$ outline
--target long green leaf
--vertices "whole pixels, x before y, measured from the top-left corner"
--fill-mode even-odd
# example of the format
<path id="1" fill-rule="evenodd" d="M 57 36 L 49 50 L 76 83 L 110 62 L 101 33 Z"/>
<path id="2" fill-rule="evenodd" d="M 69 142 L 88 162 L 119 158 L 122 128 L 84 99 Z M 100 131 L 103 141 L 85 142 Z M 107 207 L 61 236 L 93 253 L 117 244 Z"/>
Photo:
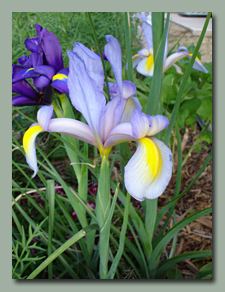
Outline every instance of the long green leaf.
<path id="1" fill-rule="evenodd" d="M 133 68 L 132 59 L 131 42 L 130 29 L 130 25 L 129 12 L 125 12 L 124 14 L 125 18 L 125 36 L 126 42 L 127 58 L 128 74 L 128 78 L 132 83 L 133 81 Z"/>
<path id="2" fill-rule="evenodd" d="M 176 234 L 184 227 L 197 219 L 208 214 L 212 212 L 212 207 L 210 207 L 203 210 L 197 212 L 185 218 L 172 227 L 163 237 L 153 251 L 151 258 L 149 262 L 149 263 L 151 274 L 152 275 L 154 276 L 160 257 L 164 249 L 169 242 L 174 236 Z"/>
<path id="3" fill-rule="evenodd" d="M 131 195 L 127 194 L 124 218 L 122 228 L 120 236 L 119 248 L 117 252 L 116 256 L 113 262 L 107 275 L 106 279 L 113 279 L 118 265 L 124 249 L 125 240 L 125 236 L 128 222 L 129 209 L 130 201 L 130 196 Z M 117 192 L 118 194 L 118 191 Z"/>
<path id="4" fill-rule="evenodd" d="M 158 270 L 155 278 L 160 278 L 160 277 L 168 268 L 177 263 L 183 261 L 187 259 L 196 258 L 204 259 L 205 258 L 212 257 L 212 251 L 210 250 L 206 250 L 202 251 L 199 251 L 187 252 L 173 257 L 163 262 L 160 266 Z"/>
<path id="5" fill-rule="evenodd" d="M 73 244 L 86 235 L 86 233 L 98 227 L 95 225 L 91 226 L 87 226 L 89 227 L 81 230 L 72 237 L 69 239 L 61 246 L 56 250 L 40 265 L 26 278 L 28 279 L 33 279 L 46 267 L 62 253 L 67 249 Z"/>
<path id="6" fill-rule="evenodd" d="M 50 256 L 52 252 L 52 239 L 54 227 L 54 221 L 55 203 L 55 185 L 54 180 L 48 180 L 47 183 L 46 191 L 49 203 L 49 229 L 48 248 L 48 256 Z M 48 267 L 48 277 L 49 279 L 53 279 L 53 267 L 51 263 Z"/>

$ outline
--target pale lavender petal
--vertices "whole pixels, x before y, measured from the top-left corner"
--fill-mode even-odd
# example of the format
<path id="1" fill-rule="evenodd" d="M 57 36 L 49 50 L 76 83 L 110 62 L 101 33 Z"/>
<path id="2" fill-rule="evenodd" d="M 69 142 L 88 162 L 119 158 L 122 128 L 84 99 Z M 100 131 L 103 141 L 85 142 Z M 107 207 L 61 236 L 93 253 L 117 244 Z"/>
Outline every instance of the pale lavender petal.
<path id="1" fill-rule="evenodd" d="M 123 81 L 122 84 L 122 95 L 123 99 L 127 99 L 135 95 L 136 91 L 136 87 L 135 84 L 130 81 Z"/>
<path id="2" fill-rule="evenodd" d="M 78 139 L 88 143 L 97 147 L 99 146 L 89 126 L 86 124 L 77 120 L 66 118 L 57 118 L 55 119 L 51 119 L 48 125 L 48 131 L 51 132 L 55 132 L 71 136 Z"/>
<path id="3" fill-rule="evenodd" d="M 179 51 L 175 53 L 174 53 L 168 57 L 165 61 L 164 66 L 164 72 L 176 62 L 184 57 L 188 56 L 188 51 L 184 50 L 186 51 Z"/>
<path id="4" fill-rule="evenodd" d="M 142 49 L 138 51 L 138 55 L 142 57 L 147 57 L 151 54 L 153 54 L 153 50 L 151 48 L 150 50 L 146 48 Z"/>
<path id="5" fill-rule="evenodd" d="M 99 88 L 101 90 L 103 90 L 104 78 L 104 73 L 102 64 L 101 59 L 99 56 L 86 47 L 81 43 L 75 42 L 73 49 L 74 52 L 82 59 L 84 63 L 89 76 L 94 80 L 95 80 L 96 84 Z"/>
<path id="6" fill-rule="evenodd" d="M 135 139 L 133 136 L 131 123 L 123 123 L 119 124 L 112 129 L 107 138 L 107 139 L 104 144 L 104 148 L 106 149 L 115 145 L 125 142 L 135 140 Z"/>
<path id="7" fill-rule="evenodd" d="M 134 137 L 138 139 L 140 139 L 146 136 L 149 130 L 149 120 L 147 115 L 142 112 L 135 109 L 133 112 L 131 119 L 132 131 Z"/>
<path id="8" fill-rule="evenodd" d="M 150 124 L 149 130 L 147 134 L 147 136 L 152 136 L 160 132 L 166 128 L 169 124 L 169 122 L 168 118 L 162 115 L 157 115 L 155 116 L 149 116 Z"/>
<path id="9" fill-rule="evenodd" d="M 142 109 L 142 107 L 139 101 L 136 97 L 131 97 L 124 101 L 125 103 L 123 107 L 124 108 L 121 120 L 120 119 L 120 123 L 131 122 L 132 114 L 133 116 L 133 112 L 136 108 L 139 111 L 143 110 Z"/>
<path id="10" fill-rule="evenodd" d="M 107 58 L 111 65 L 121 94 L 122 96 L 122 66 L 121 49 L 120 45 L 117 39 L 110 35 L 106 35 L 105 38 L 108 43 L 108 44 L 105 45 L 105 49 L 104 51 Z"/>
<path id="11" fill-rule="evenodd" d="M 68 50 L 69 62 L 69 66 L 68 85 L 70 98 L 72 103 L 76 109 L 82 113 L 97 139 L 99 140 L 101 132 L 101 120 L 103 116 L 106 109 L 106 102 L 105 97 L 103 93 L 96 84 L 95 80 L 91 78 L 82 59 L 74 52 Z"/>
<path id="12" fill-rule="evenodd" d="M 40 108 L 37 114 L 37 120 L 39 124 L 44 131 L 48 131 L 48 126 L 50 121 L 54 114 L 53 112 L 54 106 L 52 105 L 48 106 L 44 106 Z"/>
<path id="13" fill-rule="evenodd" d="M 139 56 L 141 55 L 137 54 L 133 56 L 132 59 L 133 68 L 135 68 L 142 59 L 143 58 Z M 126 64 L 126 69 L 127 71 L 128 67 Z"/>
<path id="14" fill-rule="evenodd" d="M 208 73 L 208 70 L 204 67 L 199 58 L 198 59 L 197 56 L 195 60 L 192 68 L 205 73 Z M 193 54 L 188 54 L 189 61 L 191 59 L 192 55 Z"/>
<path id="15" fill-rule="evenodd" d="M 153 44 L 152 31 L 152 25 L 145 21 L 142 24 L 142 28 L 145 36 L 146 44 L 147 42 L 147 47 L 148 49 L 153 48 Z"/>
<path id="16" fill-rule="evenodd" d="M 118 96 L 114 96 L 107 104 L 105 113 L 102 119 L 101 126 L 102 124 L 102 138 L 103 142 L 106 140 L 110 132 L 119 122 L 121 118 L 121 110 L 117 108 L 120 107 L 121 104 L 119 94 Z"/>

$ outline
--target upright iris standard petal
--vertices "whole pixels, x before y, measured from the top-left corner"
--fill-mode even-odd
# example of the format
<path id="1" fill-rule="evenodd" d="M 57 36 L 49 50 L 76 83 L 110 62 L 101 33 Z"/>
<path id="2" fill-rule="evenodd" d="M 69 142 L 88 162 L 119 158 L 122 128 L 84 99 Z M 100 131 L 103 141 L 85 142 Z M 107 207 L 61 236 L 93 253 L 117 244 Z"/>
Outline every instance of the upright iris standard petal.
<path id="1" fill-rule="evenodd" d="M 98 55 L 93 52 L 82 44 L 76 42 L 74 45 L 73 50 L 83 61 L 84 63 L 89 76 L 94 80 L 97 86 L 101 90 L 103 89 L 104 79 L 104 73 L 102 64 L 101 59 Z"/>
<path id="2" fill-rule="evenodd" d="M 126 189 L 127 189 L 131 196 L 140 201 L 142 201 L 146 198 L 150 199 L 154 199 L 161 195 L 164 191 L 168 184 L 170 180 L 172 172 L 172 154 L 170 150 L 164 143 L 160 141 L 155 138 L 143 138 L 138 141 L 138 147 L 135 153 L 132 157 L 128 163 L 125 168 L 125 174 L 124 176 Z"/>
<path id="3" fill-rule="evenodd" d="M 46 60 L 48 65 L 52 66 L 56 71 L 57 72 L 63 68 L 64 66 L 63 64 L 62 51 L 59 40 L 58 39 L 53 33 L 44 28 L 45 29 L 42 29 L 39 35 L 39 39 L 38 41 L 43 51 Z"/>
<path id="4" fill-rule="evenodd" d="M 135 109 L 139 111 L 142 111 L 142 107 L 137 97 L 131 97 L 126 100 L 126 103 L 124 107 L 123 113 L 121 118 L 120 123 L 131 122 L 131 120 L 133 113 Z"/>
<path id="5" fill-rule="evenodd" d="M 121 50 L 120 45 L 117 39 L 110 35 L 108 35 L 104 37 L 108 43 L 105 45 L 105 49 L 104 51 L 106 56 L 112 67 L 113 72 L 115 76 L 119 89 L 120 94 L 122 97 L 122 65 Z"/>
<path id="6" fill-rule="evenodd" d="M 153 48 L 153 44 L 152 29 L 152 25 L 151 25 L 148 23 L 144 21 L 142 24 L 142 27 L 144 34 L 147 46 L 148 49 Z"/>
<path id="7" fill-rule="evenodd" d="M 24 43 L 26 48 L 30 51 L 33 52 L 37 52 L 38 46 L 38 37 L 34 37 L 32 38 L 27 38 Z"/>
<path id="8" fill-rule="evenodd" d="M 71 51 L 68 51 L 69 61 L 69 72 L 68 85 L 70 98 L 72 103 L 76 109 L 82 113 L 97 139 L 100 141 L 101 128 L 100 123 L 105 111 L 105 106 L 106 102 L 105 97 L 102 90 L 100 90 L 94 79 L 90 77 L 83 61 L 77 54 Z"/>

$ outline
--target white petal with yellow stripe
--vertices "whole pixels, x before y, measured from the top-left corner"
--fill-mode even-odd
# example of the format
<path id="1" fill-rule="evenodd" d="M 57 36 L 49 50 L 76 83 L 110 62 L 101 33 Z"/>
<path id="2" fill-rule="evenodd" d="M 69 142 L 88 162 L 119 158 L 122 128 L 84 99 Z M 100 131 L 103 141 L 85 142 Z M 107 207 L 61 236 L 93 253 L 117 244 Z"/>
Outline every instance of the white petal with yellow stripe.
<path id="1" fill-rule="evenodd" d="M 153 55 L 151 55 L 149 56 L 144 58 L 138 63 L 137 67 L 137 71 L 141 74 L 145 76 L 149 77 L 153 76 L 154 66 L 154 62 Z"/>
<path id="2" fill-rule="evenodd" d="M 31 169 L 34 171 L 33 178 L 37 173 L 38 169 L 37 162 L 36 154 L 35 141 L 38 134 L 44 131 L 39 124 L 33 124 L 25 133 L 23 137 L 23 147 L 26 154 L 26 160 Z"/>
<path id="3" fill-rule="evenodd" d="M 172 172 L 172 155 L 171 151 L 164 143 L 157 139 L 152 137 L 150 138 L 146 137 L 138 140 L 138 147 L 135 153 L 132 157 L 128 163 L 125 168 L 125 174 L 124 176 L 126 189 L 127 189 L 131 196 L 140 201 L 142 201 L 146 198 L 150 199 L 154 199 L 158 197 L 163 193 L 167 186 L 171 178 Z"/>

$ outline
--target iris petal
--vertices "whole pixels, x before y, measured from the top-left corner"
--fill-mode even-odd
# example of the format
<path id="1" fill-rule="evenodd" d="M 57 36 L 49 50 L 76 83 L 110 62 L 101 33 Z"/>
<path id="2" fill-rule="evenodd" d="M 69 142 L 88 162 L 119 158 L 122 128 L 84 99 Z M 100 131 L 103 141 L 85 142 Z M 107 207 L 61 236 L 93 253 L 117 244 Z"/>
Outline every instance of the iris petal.
<path id="1" fill-rule="evenodd" d="M 146 136 L 149 130 L 149 120 L 148 116 L 140 111 L 136 110 L 135 109 L 132 115 L 131 120 L 133 136 L 137 139 L 138 139 L 142 138 Z"/>
<path id="2" fill-rule="evenodd" d="M 147 138 L 143 138 L 138 141 L 138 147 L 135 153 L 132 157 L 128 163 L 125 168 L 125 177 L 124 175 L 126 189 L 127 189 L 131 196 L 140 201 L 142 201 L 146 198 L 153 199 L 159 196 L 163 193 L 169 182 L 171 177 L 172 171 L 172 154 L 169 148 L 162 142 L 154 138 L 151 139 Z"/>
<path id="3" fill-rule="evenodd" d="M 164 72 L 169 68 L 175 63 L 179 60 L 188 55 L 188 51 L 179 51 L 175 53 L 174 53 L 168 57 L 165 61 L 164 66 Z"/>
<path id="4" fill-rule="evenodd" d="M 132 59 L 133 68 L 135 68 L 142 59 L 139 54 L 137 54 L 133 56 Z M 126 64 L 126 69 L 127 71 L 128 67 Z"/>
<path id="5" fill-rule="evenodd" d="M 137 71 L 141 74 L 145 76 L 149 77 L 153 76 L 154 68 L 154 62 L 153 55 L 148 56 L 150 57 L 146 57 L 141 60 L 137 66 Z"/>
<path id="6" fill-rule="evenodd" d="M 39 125 L 35 124 L 36 125 L 31 126 L 25 133 L 23 137 L 23 147 L 25 151 L 26 155 L 26 160 L 31 169 L 34 171 L 33 177 L 35 176 L 38 170 L 37 164 L 36 151 L 35 144 L 35 140 L 38 134 L 44 131 Z"/>
<path id="7" fill-rule="evenodd" d="M 150 124 L 149 133 L 148 131 L 147 136 L 152 136 L 158 133 L 163 130 L 168 126 L 169 122 L 168 118 L 162 115 L 157 115 L 155 116 L 150 116 Z"/>
<path id="8" fill-rule="evenodd" d="M 110 35 L 106 35 L 105 38 L 108 43 L 105 45 L 105 49 L 104 51 L 107 58 L 110 63 L 117 82 L 121 96 L 122 94 L 122 66 L 121 49 L 120 45 L 117 39 Z"/>
<path id="9" fill-rule="evenodd" d="M 195 69 L 202 72 L 207 73 L 208 73 L 208 71 L 203 65 L 198 57 L 197 56 L 193 65 L 193 69 Z M 189 60 L 191 59 L 192 55 L 190 52 L 188 55 Z"/>
<path id="10" fill-rule="evenodd" d="M 142 27 L 144 34 L 147 45 L 147 47 L 148 49 L 153 48 L 153 43 L 152 32 L 152 28 L 151 24 L 147 23 L 149 22 L 144 21 L 142 24 Z"/>
<path id="11" fill-rule="evenodd" d="M 74 52 L 68 51 L 69 61 L 69 68 L 68 85 L 70 98 L 72 103 L 76 109 L 82 113 L 93 132 L 100 144 L 101 124 L 101 120 L 103 116 L 106 109 L 106 102 L 105 97 L 102 90 L 98 86 L 93 78 L 89 75 L 87 71 L 84 63 L 82 59 Z"/>

